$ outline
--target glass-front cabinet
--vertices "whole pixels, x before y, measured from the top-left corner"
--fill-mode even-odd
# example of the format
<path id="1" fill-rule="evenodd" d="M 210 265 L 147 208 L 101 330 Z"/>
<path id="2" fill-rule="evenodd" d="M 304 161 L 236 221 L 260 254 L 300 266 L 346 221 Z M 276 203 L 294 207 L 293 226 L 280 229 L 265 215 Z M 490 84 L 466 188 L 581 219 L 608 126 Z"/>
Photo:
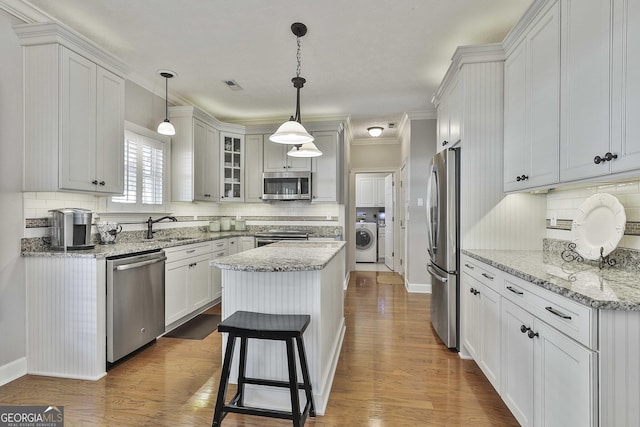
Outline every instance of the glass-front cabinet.
<path id="1" fill-rule="evenodd" d="M 225 202 L 244 201 L 244 136 L 236 134 L 222 132 L 221 135 L 221 188 L 220 201 Z"/>

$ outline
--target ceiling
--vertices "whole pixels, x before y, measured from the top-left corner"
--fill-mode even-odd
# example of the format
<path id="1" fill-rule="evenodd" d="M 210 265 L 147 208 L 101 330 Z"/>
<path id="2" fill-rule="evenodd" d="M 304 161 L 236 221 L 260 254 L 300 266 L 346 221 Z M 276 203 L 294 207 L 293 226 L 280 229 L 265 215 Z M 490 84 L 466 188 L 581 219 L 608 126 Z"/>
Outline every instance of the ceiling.
<path id="1" fill-rule="evenodd" d="M 165 83 L 157 70 L 168 69 L 177 72 L 177 77 L 169 81 L 171 99 L 196 105 L 223 121 L 245 124 L 282 122 L 295 112 L 295 91 L 290 79 L 296 75 L 296 38 L 289 28 L 293 22 L 304 22 L 308 28 L 307 35 L 301 38 L 301 75 L 308 81 L 301 91 L 301 121 L 327 120 L 351 118 L 356 139 L 365 137 L 366 127 L 377 124 L 385 127 L 384 138 L 393 138 L 396 133 L 387 129 L 387 124 L 400 121 L 403 113 L 433 113 L 431 98 L 449 65 L 456 46 L 500 42 L 534 0 L 233 0 L 182 1 L 168 0 L 29 0 L 31 4 L 90 39 L 129 65 L 130 79 L 163 96 Z M 224 80 L 234 80 L 243 90 L 231 91 Z"/>

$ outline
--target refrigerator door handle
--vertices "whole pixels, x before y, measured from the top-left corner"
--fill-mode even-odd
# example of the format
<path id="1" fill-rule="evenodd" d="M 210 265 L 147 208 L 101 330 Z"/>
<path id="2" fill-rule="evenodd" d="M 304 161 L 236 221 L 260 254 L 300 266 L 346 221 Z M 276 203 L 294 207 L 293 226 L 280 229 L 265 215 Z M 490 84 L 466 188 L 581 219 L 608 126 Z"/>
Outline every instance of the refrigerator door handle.
<path id="1" fill-rule="evenodd" d="M 428 264 L 427 269 L 431 275 L 443 283 L 447 283 L 448 279 L 439 275 L 431 266 L 430 264 L 429 266 Z"/>

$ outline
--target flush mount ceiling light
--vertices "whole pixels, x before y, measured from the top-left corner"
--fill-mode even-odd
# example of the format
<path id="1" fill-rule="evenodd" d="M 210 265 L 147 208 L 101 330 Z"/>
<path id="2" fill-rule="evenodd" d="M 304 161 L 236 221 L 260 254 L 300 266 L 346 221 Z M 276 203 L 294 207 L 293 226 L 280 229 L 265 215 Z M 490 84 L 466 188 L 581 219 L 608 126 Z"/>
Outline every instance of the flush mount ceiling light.
<path id="1" fill-rule="evenodd" d="M 159 75 L 165 78 L 165 119 L 158 125 L 157 132 L 163 135 L 175 135 L 175 128 L 170 122 L 168 118 L 168 80 L 178 75 L 174 72 L 169 70 L 159 70 Z"/>
<path id="2" fill-rule="evenodd" d="M 368 127 L 367 130 L 368 132 L 371 137 L 378 137 L 382 134 L 383 130 L 383 127 L 379 126 Z"/>
<path id="3" fill-rule="evenodd" d="M 307 32 L 307 27 L 302 23 L 292 23 L 291 30 L 296 37 L 297 46 L 296 57 L 297 64 L 296 77 L 292 78 L 293 85 L 296 89 L 296 109 L 295 116 L 290 117 L 289 121 L 282 124 L 274 134 L 269 137 L 269 140 L 275 143 L 286 144 L 295 146 L 287 154 L 294 157 L 315 157 L 323 154 L 313 143 L 314 137 L 308 133 L 301 123 L 300 104 L 300 90 L 306 81 L 300 74 L 301 68 L 300 37 L 304 36 Z"/>

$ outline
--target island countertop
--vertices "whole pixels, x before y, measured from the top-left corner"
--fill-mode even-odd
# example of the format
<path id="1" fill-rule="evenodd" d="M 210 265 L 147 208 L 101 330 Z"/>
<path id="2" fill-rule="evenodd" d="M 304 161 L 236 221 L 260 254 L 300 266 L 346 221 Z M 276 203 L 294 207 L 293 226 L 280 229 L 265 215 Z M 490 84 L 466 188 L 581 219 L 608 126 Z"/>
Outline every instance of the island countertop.
<path id="1" fill-rule="evenodd" d="M 617 310 L 640 311 L 640 274 L 636 271 L 614 268 L 600 269 L 585 263 L 563 261 L 559 254 L 540 251 L 473 250 L 463 250 L 462 253 L 512 275 L 593 308 L 607 310 Z"/>
<path id="2" fill-rule="evenodd" d="M 282 241 L 277 243 L 260 247 L 210 261 L 210 265 L 227 270 L 259 272 L 285 272 L 322 270 L 347 243 L 343 241 L 322 242 L 300 241 Z"/>

